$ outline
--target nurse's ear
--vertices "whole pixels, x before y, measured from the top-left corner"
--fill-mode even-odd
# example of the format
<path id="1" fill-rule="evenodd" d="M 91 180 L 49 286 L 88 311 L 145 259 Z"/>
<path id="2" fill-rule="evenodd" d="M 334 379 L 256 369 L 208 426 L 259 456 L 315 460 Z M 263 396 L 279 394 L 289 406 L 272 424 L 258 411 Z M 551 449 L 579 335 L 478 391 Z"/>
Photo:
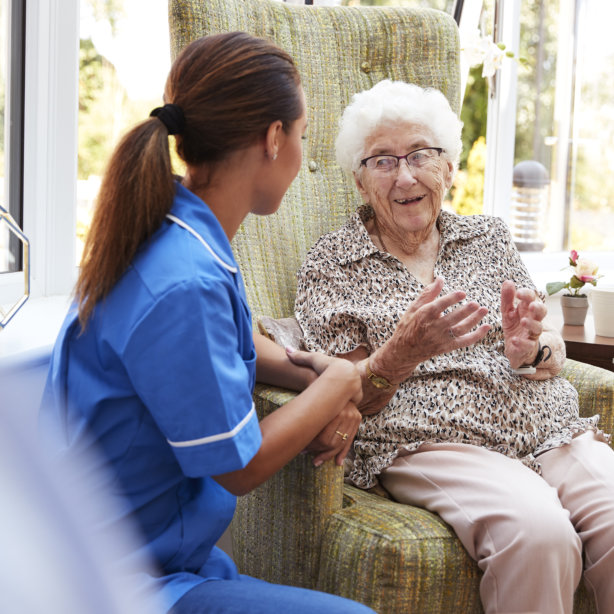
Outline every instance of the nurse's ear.
<path id="1" fill-rule="evenodd" d="M 285 138 L 285 133 L 283 129 L 283 124 L 279 119 L 270 124 L 267 130 L 265 138 L 265 154 L 266 158 L 273 161 L 277 159 L 278 152 L 282 145 L 282 142 Z"/>

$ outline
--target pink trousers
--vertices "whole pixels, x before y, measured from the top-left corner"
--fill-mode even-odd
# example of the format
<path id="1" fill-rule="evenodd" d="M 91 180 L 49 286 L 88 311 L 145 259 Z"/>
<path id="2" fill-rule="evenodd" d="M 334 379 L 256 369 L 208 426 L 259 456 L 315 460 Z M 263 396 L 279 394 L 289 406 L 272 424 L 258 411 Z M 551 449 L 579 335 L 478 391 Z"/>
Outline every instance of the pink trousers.
<path id="1" fill-rule="evenodd" d="M 380 475 L 381 483 L 397 501 L 423 507 L 437 513 L 453 528 L 471 557 L 475 559 L 483 573 L 479 590 L 485 613 L 510 613 L 572 614 L 574 592 L 581 578 L 584 557 L 584 579 L 588 589 L 594 596 L 598 614 L 614 613 L 614 452 L 607 444 L 597 440 L 591 431 L 573 439 L 571 444 L 546 452 L 538 457 L 543 472 L 540 476 L 517 460 L 476 446 L 457 444 L 424 444 L 418 451 L 399 457 Z"/>

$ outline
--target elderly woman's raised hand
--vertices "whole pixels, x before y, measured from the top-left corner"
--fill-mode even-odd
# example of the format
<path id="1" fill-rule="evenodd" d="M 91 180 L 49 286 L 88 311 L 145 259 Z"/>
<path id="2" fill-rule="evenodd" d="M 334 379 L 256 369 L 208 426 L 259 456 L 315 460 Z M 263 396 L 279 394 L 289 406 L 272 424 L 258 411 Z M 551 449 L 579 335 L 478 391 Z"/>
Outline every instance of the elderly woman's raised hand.
<path id="1" fill-rule="evenodd" d="M 474 301 L 460 304 L 466 296 L 465 292 L 457 291 L 441 296 L 444 280 L 438 276 L 435 281 L 426 287 L 418 298 L 402 316 L 393 335 L 384 345 L 371 355 L 370 366 L 373 371 L 385 376 L 391 382 L 398 383 L 408 378 L 418 364 L 434 356 L 474 344 L 483 338 L 491 327 L 487 324 L 479 324 L 489 310 Z"/>
<path id="2" fill-rule="evenodd" d="M 530 364 L 535 358 L 539 347 L 538 340 L 543 331 L 543 321 L 547 312 L 546 307 L 534 290 L 525 288 L 517 289 L 514 283 L 508 280 L 503 283 L 501 293 L 501 304 L 502 322 L 505 344 L 505 354 L 514 369 L 524 364 Z"/>

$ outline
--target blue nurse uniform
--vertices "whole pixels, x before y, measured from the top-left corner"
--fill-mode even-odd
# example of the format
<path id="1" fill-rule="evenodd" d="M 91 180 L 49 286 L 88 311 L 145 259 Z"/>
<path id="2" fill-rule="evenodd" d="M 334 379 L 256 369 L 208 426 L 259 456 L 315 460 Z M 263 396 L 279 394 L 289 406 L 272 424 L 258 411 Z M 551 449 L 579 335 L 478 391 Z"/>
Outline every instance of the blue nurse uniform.
<path id="1" fill-rule="evenodd" d="M 137 522 L 147 550 L 161 572 L 147 578 L 147 584 L 162 596 L 166 608 L 170 608 L 196 587 L 227 585 L 207 582 L 216 579 L 235 581 L 242 579 L 231 559 L 215 545 L 232 519 L 237 499 L 210 477 L 245 467 L 260 447 L 261 435 L 252 399 L 255 376 L 255 357 L 250 314 L 241 277 L 228 240 L 220 224 L 205 203 L 178 183 L 171 213 L 151 239 L 142 246 L 131 265 L 104 301 L 97 304 L 85 331 L 81 331 L 74 308 L 66 318 L 54 348 L 39 419 L 39 429 L 56 454 L 83 454 L 93 447 L 111 471 L 96 474 L 96 486 L 121 496 L 122 504 L 109 524 L 127 517 Z"/>

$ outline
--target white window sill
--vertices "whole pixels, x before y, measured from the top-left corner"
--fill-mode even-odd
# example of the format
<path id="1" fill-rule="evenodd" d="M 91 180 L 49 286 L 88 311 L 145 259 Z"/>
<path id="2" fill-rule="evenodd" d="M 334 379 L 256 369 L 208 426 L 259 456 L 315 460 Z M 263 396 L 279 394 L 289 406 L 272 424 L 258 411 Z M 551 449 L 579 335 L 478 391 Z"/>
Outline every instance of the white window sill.
<path id="1" fill-rule="evenodd" d="M 0 363 L 7 363 L 22 359 L 27 356 L 48 351 L 53 345 L 70 304 L 70 296 L 53 296 L 44 298 L 29 299 L 8 323 L 4 329 L 0 329 Z"/>

